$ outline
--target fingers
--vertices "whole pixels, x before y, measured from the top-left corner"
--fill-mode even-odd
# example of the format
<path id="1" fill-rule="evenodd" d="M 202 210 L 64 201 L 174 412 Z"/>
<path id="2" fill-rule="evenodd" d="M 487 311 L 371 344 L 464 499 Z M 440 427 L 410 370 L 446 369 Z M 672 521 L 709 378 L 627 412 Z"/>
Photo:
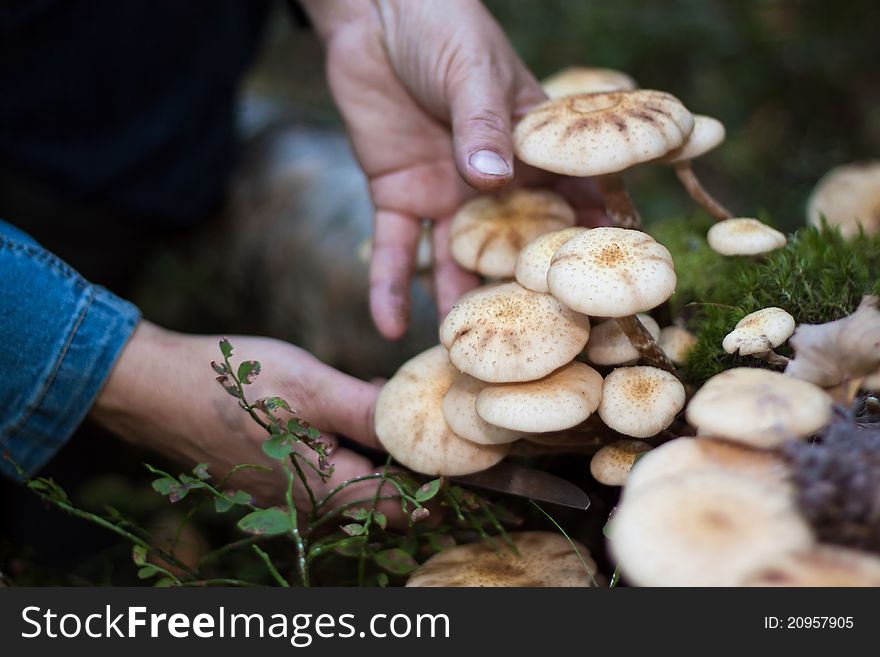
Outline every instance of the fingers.
<path id="1" fill-rule="evenodd" d="M 382 449 L 375 433 L 375 405 L 382 386 L 357 379 L 323 364 L 323 371 L 309 383 L 314 386 L 318 410 L 314 424 L 323 430 L 346 436 L 365 446 L 376 449 Z"/>
<path id="2" fill-rule="evenodd" d="M 478 285 L 480 279 L 475 275 L 464 270 L 453 260 L 449 248 L 451 219 L 445 219 L 435 223 L 433 232 L 434 250 L 434 264 L 435 290 L 439 321 L 443 320 L 460 296 Z"/>
<path id="3" fill-rule="evenodd" d="M 414 267 L 416 251 L 420 233 L 420 225 L 416 218 L 391 211 L 379 210 L 376 217 L 372 256 L 370 266 L 370 308 L 375 325 L 383 336 L 392 340 L 400 339 L 406 330 L 409 307 L 409 286 Z"/>
<path id="4" fill-rule="evenodd" d="M 508 183 L 513 178 L 513 148 L 511 134 L 512 99 L 507 85 L 500 79 L 495 66 L 488 65 L 471 67 L 458 84 L 451 86 L 449 94 L 450 112 L 456 165 L 461 175 L 468 184 L 482 191 L 492 191 Z"/>

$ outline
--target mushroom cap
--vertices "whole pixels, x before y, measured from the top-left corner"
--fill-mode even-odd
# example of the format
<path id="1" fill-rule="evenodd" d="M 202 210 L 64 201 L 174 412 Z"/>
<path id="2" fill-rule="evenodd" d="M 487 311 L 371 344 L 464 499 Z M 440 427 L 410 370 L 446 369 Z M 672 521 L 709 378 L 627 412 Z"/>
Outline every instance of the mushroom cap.
<path id="1" fill-rule="evenodd" d="M 830 420 L 832 400 L 822 389 L 811 383 L 765 369 L 741 367 L 727 370 L 709 379 L 695 394 L 688 405 L 686 413 L 687 421 L 702 433 L 741 442 L 762 448 L 774 447 L 789 439 L 807 436 L 814 433 Z"/>
<path id="2" fill-rule="evenodd" d="M 497 285 L 469 294 L 454 306 L 440 326 L 440 340 L 449 350 L 450 361 L 459 369 L 481 380 L 495 383 L 527 381 L 541 378 L 574 359 L 586 344 L 589 334 L 588 318 L 571 310 L 549 294 L 542 294 L 525 289 L 516 282 Z"/>
<path id="3" fill-rule="evenodd" d="M 807 219 L 810 224 L 818 226 L 823 215 L 830 225 L 839 227 L 844 236 L 851 236 L 858 233 L 860 226 L 869 234 L 880 233 L 880 160 L 855 162 L 839 166 L 829 171 L 816 185 L 807 203 Z"/>
<path id="4" fill-rule="evenodd" d="M 563 69 L 543 80 L 541 84 L 544 91 L 549 98 L 553 99 L 576 94 L 632 90 L 638 88 L 635 80 L 626 73 L 613 69 L 575 66 L 571 66 Z"/>
<path id="5" fill-rule="evenodd" d="M 617 368 L 608 375 L 604 382 L 601 401 L 598 410 L 599 415 L 608 427 L 624 435 L 640 438 L 651 437 L 669 426 L 684 406 L 686 397 L 683 385 L 673 374 L 655 367 L 645 366 Z"/>
<path id="6" fill-rule="evenodd" d="M 675 290 L 676 278 L 671 255 L 666 248 L 642 231 L 613 227 L 598 227 L 574 236 L 562 245 L 553 256 L 547 276 L 548 285 L 552 295 L 574 310 L 593 316 L 622 317 L 650 310 L 668 299 Z"/>
<path id="7" fill-rule="evenodd" d="M 590 463 L 590 471 L 594 478 L 600 483 L 611 486 L 622 486 L 626 482 L 631 469 L 638 457 L 651 449 L 651 445 L 642 441 L 625 439 L 616 441 L 599 449 L 593 456 Z"/>
<path id="8" fill-rule="evenodd" d="M 640 163 L 656 159 L 681 146 L 693 128 L 693 117 L 678 99 L 664 91 L 634 90 L 574 95 L 547 101 L 530 110 L 516 127 L 513 135 L 516 154 L 522 161 L 547 171 L 574 176 L 592 176 L 619 172 Z"/>
<path id="9" fill-rule="evenodd" d="M 661 162 L 668 164 L 675 164 L 695 159 L 712 150 L 722 143 L 725 138 L 725 129 L 723 123 L 709 116 L 693 114 L 694 124 L 693 130 L 687 138 L 683 145 L 661 158 Z"/>
<path id="10" fill-rule="evenodd" d="M 628 495 L 618 507 L 610 523 L 610 548 L 628 581 L 639 586 L 734 586 L 755 569 L 775 557 L 790 551 L 809 548 L 814 540 L 811 530 L 797 509 L 787 487 L 721 471 L 698 471 L 660 480 L 637 495 Z"/>
<path id="11" fill-rule="evenodd" d="M 760 354 L 780 345 L 791 337 L 795 328 L 795 320 L 789 313 L 779 307 L 768 307 L 749 314 L 742 318 L 735 326 L 734 330 L 725 336 L 722 343 L 724 351 L 730 354 L 738 353 L 744 355 Z"/>
<path id="12" fill-rule="evenodd" d="M 766 587 L 776 586 L 793 587 L 880 587 L 880 559 L 876 555 L 839 546 L 818 544 L 809 550 L 782 555 L 763 565 L 745 578 L 743 585 Z"/>
<path id="13" fill-rule="evenodd" d="M 450 226 L 450 252 L 456 262 L 466 269 L 491 277 L 513 277 L 518 252 L 527 244 L 542 234 L 574 225 L 576 217 L 573 209 L 561 196 L 549 190 L 529 189 L 517 189 L 478 197 L 464 204 L 455 215 Z"/>
<path id="14" fill-rule="evenodd" d="M 658 342 L 661 349 L 674 364 L 679 366 L 685 364 L 689 353 L 697 341 L 696 336 L 686 329 L 673 325 L 664 328 L 660 330 Z"/>
<path id="15" fill-rule="evenodd" d="M 580 557 L 566 538 L 556 533 L 537 531 L 513 532 L 508 534 L 519 554 L 515 554 L 500 540 L 492 543 L 484 541 L 451 547 L 434 555 L 413 572 L 406 583 L 408 587 L 594 587 L 597 568 L 586 547 L 575 541 Z"/>
<path id="16" fill-rule="evenodd" d="M 480 417 L 476 410 L 476 402 L 478 393 L 489 384 L 474 378 L 464 373 L 459 373 L 444 397 L 442 405 L 443 414 L 450 428 L 458 435 L 468 440 L 482 444 L 502 444 L 512 442 L 522 437 L 523 432 L 506 429 L 491 424 Z"/>
<path id="17" fill-rule="evenodd" d="M 755 255 L 765 253 L 785 246 L 787 240 L 784 234 L 755 219 L 747 218 L 734 218 L 715 223 L 709 230 L 707 234 L 707 241 L 713 250 L 722 255 Z"/>
<path id="18" fill-rule="evenodd" d="M 517 257 L 514 274 L 516 279 L 523 287 L 537 292 L 548 293 L 547 274 L 552 257 L 558 248 L 572 237 L 590 229 L 583 227 L 575 226 L 541 235 L 524 247 Z"/>
<path id="19" fill-rule="evenodd" d="M 640 459 L 629 475 L 624 490 L 624 496 L 635 495 L 659 481 L 695 471 L 723 471 L 760 480 L 785 484 L 790 471 L 783 460 L 773 452 L 758 449 L 739 443 L 708 437 L 681 437 L 662 444 Z"/>
<path id="20" fill-rule="evenodd" d="M 376 434 L 381 444 L 391 456 L 404 466 L 424 474 L 457 476 L 476 472 L 489 468 L 503 459 L 510 445 L 480 445 L 456 435 L 445 421 L 442 410 L 443 399 L 458 373 L 450 363 L 445 349 L 438 345 L 427 350 L 407 361 L 383 387 L 376 404 L 375 416 Z"/>
<path id="21" fill-rule="evenodd" d="M 598 407 L 602 391 L 603 380 L 600 374 L 589 366 L 574 360 L 541 379 L 529 382 L 488 385 L 479 392 L 476 401 L 476 412 L 484 421 L 514 431 L 534 433 L 563 430 L 576 426 L 588 418 Z"/>
<path id="22" fill-rule="evenodd" d="M 586 356 L 593 363 L 600 365 L 618 365 L 636 363 L 640 357 L 640 353 L 621 329 L 616 320 L 610 319 L 591 327 L 591 331 L 586 348 Z M 640 321 L 655 340 L 659 339 L 660 331 L 659 325 L 653 318 L 645 314 L 636 315 Z"/>

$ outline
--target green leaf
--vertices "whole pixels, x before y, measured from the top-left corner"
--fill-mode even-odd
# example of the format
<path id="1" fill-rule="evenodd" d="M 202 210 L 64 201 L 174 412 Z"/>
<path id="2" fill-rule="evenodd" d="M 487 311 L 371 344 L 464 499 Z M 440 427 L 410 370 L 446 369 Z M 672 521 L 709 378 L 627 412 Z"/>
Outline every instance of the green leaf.
<path id="1" fill-rule="evenodd" d="M 362 536 L 355 536 L 339 541 L 334 549 L 338 554 L 349 557 L 358 556 L 366 543 L 366 536 L 360 535 Z"/>
<path id="2" fill-rule="evenodd" d="M 190 487 L 186 485 L 182 485 L 175 482 L 175 483 L 171 485 L 168 497 L 171 503 L 177 503 L 186 497 L 190 491 Z"/>
<path id="3" fill-rule="evenodd" d="M 151 577 L 155 575 L 158 571 L 154 566 L 144 566 L 137 571 L 137 577 L 140 579 L 146 579 Z"/>
<path id="4" fill-rule="evenodd" d="M 251 495 L 244 491 L 239 490 L 232 494 L 228 494 L 223 497 L 219 497 L 215 498 L 215 510 L 219 513 L 223 513 L 227 511 L 235 505 L 245 505 L 250 503 L 254 500 Z"/>
<path id="5" fill-rule="evenodd" d="M 385 515 L 380 512 L 374 511 L 372 514 L 373 520 L 376 524 L 380 526 L 383 530 L 387 527 L 387 519 Z"/>
<path id="6" fill-rule="evenodd" d="M 132 551 L 132 559 L 135 565 L 142 566 L 146 565 L 147 549 L 145 546 L 139 545 L 134 545 Z"/>
<path id="7" fill-rule="evenodd" d="M 341 530 L 350 536 L 356 536 L 363 535 L 365 532 L 364 526 L 356 523 L 351 523 L 341 527 Z"/>
<path id="8" fill-rule="evenodd" d="M 280 408 L 288 411 L 292 411 L 287 401 L 280 397 L 276 397 L 263 398 L 256 403 L 260 404 L 269 412 L 276 410 Z"/>
<path id="9" fill-rule="evenodd" d="M 193 472 L 197 478 L 204 481 L 210 479 L 211 476 L 207 469 L 209 465 L 208 463 L 201 463 L 193 468 Z"/>
<path id="10" fill-rule="evenodd" d="M 406 552 L 398 548 L 393 548 L 381 551 L 373 555 L 373 559 L 378 566 L 384 570 L 393 574 L 402 575 L 408 574 L 418 567 L 418 562 Z"/>
<path id="11" fill-rule="evenodd" d="M 231 357 L 233 353 L 233 348 L 230 342 L 226 338 L 222 338 L 219 344 L 222 355 L 227 359 Z"/>
<path id="12" fill-rule="evenodd" d="M 318 440 L 321 434 L 320 430 L 319 430 L 314 427 L 310 426 L 306 431 L 307 437 L 313 440 Z"/>
<path id="13" fill-rule="evenodd" d="M 291 530 L 292 526 L 290 516 L 284 511 L 277 509 L 266 509 L 252 512 L 242 518 L 238 523 L 239 528 L 248 533 L 258 535 L 276 535 L 283 534 Z"/>
<path id="14" fill-rule="evenodd" d="M 228 374 L 228 370 L 224 364 L 220 364 L 215 361 L 212 361 L 211 364 L 212 369 L 219 375 L 224 375 Z"/>
<path id="15" fill-rule="evenodd" d="M 383 572 L 377 573 L 377 582 L 380 587 L 386 587 L 389 582 L 389 577 Z"/>
<path id="16" fill-rule="evenodd" d="M 167 477 L 163 477 L 152 481 L 152 488 L 157 492 L 163 495 L 169 495 L 173 486 L 177 486 L 178 482 L 175 480 Z"/>
<path id="17" fill-rule="evenodd" d="M 346 510 L 343 514 L 343 516 L 350 518 L 354 520 L 364 521 L 370 516 L 371 512 L 367 509 L 363 507 L 357 507 Z"/>
<path id="18" fill-rule="evenodd" d="M 237 373 L 237 377 L 242 384 L 251 384 L 256 376 L 260 375 L 261 367 L 259 361 L 249 360 L 240 363 Z"/>
<path id="19" fill-rule="evenodd" d="M 288 419 L 287 426 L 289 433 L 300 435 L 301 434 L 305 434 L 307 430 L 305 426 L 301 423 L 299 419 L 295 418 Z"/>
<path id="20" fill-rule="evenodd" d="M 436 496 L 440 489 L 441 483 L 441 479 L 435 479 L 423 485 L 416 490 L 414 497 L 420 502 L 424 502 L 429 500 Z"/>
<path id="21" fill-rule="evenodd" d="M 163 577 L 155 582 L 154 587 L 159 588 L 165 588 L 170 587 L 174 585 L 174 580 L 168 577 Z"/>
<path id="22" fill-rule="evenodd" d="M 271 458 L 277 460 L 285 460 L 293 450 L 292 436 L 289 434 L 281 434 L 272 437 L 263 442 L 262 447 L 264 453 Z"/>

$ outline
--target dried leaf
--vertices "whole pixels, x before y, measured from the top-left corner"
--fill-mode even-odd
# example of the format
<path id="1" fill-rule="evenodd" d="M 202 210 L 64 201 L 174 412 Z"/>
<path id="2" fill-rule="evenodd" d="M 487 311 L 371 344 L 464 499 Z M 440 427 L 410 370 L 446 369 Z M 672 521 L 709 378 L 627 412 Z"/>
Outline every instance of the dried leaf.
<path id="1" fill-rule="evenodd" d="M 784 372 L 791 376 L 808 381 L 825 388 L 831 388 L 844 382 L 856 380 L 873 373 L 880 365 L 880 296 L 865 296 L 854 314 L 828 323 L 813 325 L 805 324 L 799 325 L 789 342 L 796 353 Z"/>

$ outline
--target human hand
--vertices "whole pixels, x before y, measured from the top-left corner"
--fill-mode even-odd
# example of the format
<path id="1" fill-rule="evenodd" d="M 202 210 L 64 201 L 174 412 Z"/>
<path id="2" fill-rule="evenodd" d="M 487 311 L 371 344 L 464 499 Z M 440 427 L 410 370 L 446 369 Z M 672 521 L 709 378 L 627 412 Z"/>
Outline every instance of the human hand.
<path id="1" fill-rule="evenodd" d="M 515 177 L 510 123 L 547 97 L 511 47 L 497 23 L 478 0 L 448 0 L 444 2 L 406 2 L 399 0 L 306 0 L 305 4 L 326 43 L 329 84 L 344 118 L 358 159 L 367 176 L 376 213 L 370 276 L 371 313 L 382 335 L 394 340 L 406 331 L 409 302 L 409 281 L 412 276 L 422 217 L 434 220 L 434 286 L 441 318 L 461 294 L 477 284 L 477 278 L 458 267 L 448 251 L 449 225 L 454 212 L 477 190 L 492 191 L 511 183 L 554 187 L 572 202 L 586 226 L 601 219 L 601 201 L 590 181 L 560 178 L 518 164 Z"/>
<path id="2" fill-rule="evenodd" d="M 91 418 L 127 441 L 189 466 L 207 461 L 210 473 L 220 479 L 236 465 L 247 463 L 271 468 L 271 472 L 250 468 L 240 470 L 228 481 L 229 485 L 249 492 L 263 505 L 282 503 L 287 480 L 277 461 L 269 460 L 260 447 L 269 435 L 216 383 L 209 363 L 219 357 L 219 337 L 191 336 L 167 331 L 143 320 L 127 345 L 91 411 Z M 337 372 L 301 349 L 278 340 L 239 336 L 230 338 L 241 360 L 260 360 L 264 370 L 246 389 L 251 403 L 261 397 L 282 396 L 298 416 L 322 431 L 321 441 L 327 445 L 334 471 L 326 482 L 311 468 L 303 468 L 318 500 L 343 481 L 382 470 L 365 457 L 338 446 L 336 434 L 345 435 L 368 447 L 380 448 L 374 433 L 373 411 L 380 387 Z M 372 498 L 377 489 L 374 480 L 350 485 L 327 505 L 331 508 L 360 499 Z M 403 515 L 396 501 L 380 506 L 391 522 L 403 522 Z M 299 508 L 309 508 L 306 489 L 300 485 L 294 487 L 294 498 Z M 303 445 L 301 452 L 317 466 L 317 455 Z"/>

